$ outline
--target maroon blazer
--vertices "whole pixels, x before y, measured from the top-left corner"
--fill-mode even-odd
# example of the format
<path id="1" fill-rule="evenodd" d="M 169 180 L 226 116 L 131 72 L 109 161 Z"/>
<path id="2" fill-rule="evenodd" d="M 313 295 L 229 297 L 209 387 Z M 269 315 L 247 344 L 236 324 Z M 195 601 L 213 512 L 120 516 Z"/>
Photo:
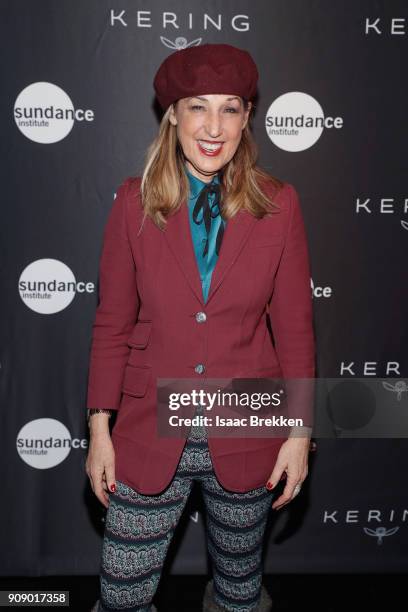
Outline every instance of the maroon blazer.
<path id="1" fill-rule="evenodd" d="M 198 383 L 205 378 L 256 378 L 260 377 L 311 378 L 315 376 L 315 352 L 308 247 L 298 196 L 293 186 L 286 184 L 277 194 L 272 183 L 266 188 L 268 195 L 281 207 L 279 212 L 259 220 L 244 210 L 228 220 L 219 257 L 213 272 L 207 302 L 203 301 L 202 290 L 189 224 L 187 202 L 169 219 L 163 232 L 148 217 L 139 233 L 143 213 L 140 198 L 140 177 L 126 179 L 118 190 L 105 227 L 99 272 L 99 301 L 93 326 L 88 385 L 87 408 L 110 408 L 118 411 L 112 434 L 115 456 L 115 477 L 143 494 L 155 494 L 164 490 L 174 476 L 186 438 L 164 438 L 157 435 L 157 397 L 156 378 L 196 378 Z M 208 443 L 215 474 L 227 490 L 242 492 L 264 485 L 273 470 L 279 449 L 285 438 L 222 438 L 209 436 Z M 266 326 L 269 314 L 275 345 Z M 199 363 L 205 367 L 202 373 L 196 367 Z"/>

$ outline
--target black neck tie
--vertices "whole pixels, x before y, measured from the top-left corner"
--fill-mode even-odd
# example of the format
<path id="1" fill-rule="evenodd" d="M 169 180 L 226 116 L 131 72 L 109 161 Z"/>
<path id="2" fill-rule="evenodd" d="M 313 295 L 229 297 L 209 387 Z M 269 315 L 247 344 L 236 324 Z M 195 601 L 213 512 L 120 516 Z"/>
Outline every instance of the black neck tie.
<path id="1" fill-rule="evenodd" d="M 211 219 L 220 215 L 220 184 L 211 182 L 203 187 L 198 196 L 193 211 L 193 221 L 199 225 L 204 220 L 207 236 L 203 253 L 203 257 L 207 256 L 208 250 L 209 238 L 211 226 Z M 224 232 L 224 225 L 222 220 L 216 238 L 216 252 L 218 257 Z M 210 205 L 208 198 L 209 194 L 215 194 L 215 196 L 212 204 Z M 201 210 L 203 211 L 203 216 L 201 220 L 198 220 L 198 216 Z M 218 210 L 214 210 L 218 207 Z"/>

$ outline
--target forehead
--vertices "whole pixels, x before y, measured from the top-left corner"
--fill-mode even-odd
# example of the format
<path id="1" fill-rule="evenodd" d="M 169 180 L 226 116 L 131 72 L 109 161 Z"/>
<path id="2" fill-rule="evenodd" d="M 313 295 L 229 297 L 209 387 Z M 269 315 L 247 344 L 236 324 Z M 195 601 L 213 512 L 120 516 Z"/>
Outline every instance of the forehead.
<path id="1" fill-rule="evenodd" d="M 188 97 L 183 99 L 187 102 L 191 100 L 198 100 L 206 102 L 216 101 L 217 102 L 238 101 L 238 103 L 241 99 L 239 96 L 231 94 L 230 95 L 220 94 L 206 94 L 204 95 L 200 95 Z"/>

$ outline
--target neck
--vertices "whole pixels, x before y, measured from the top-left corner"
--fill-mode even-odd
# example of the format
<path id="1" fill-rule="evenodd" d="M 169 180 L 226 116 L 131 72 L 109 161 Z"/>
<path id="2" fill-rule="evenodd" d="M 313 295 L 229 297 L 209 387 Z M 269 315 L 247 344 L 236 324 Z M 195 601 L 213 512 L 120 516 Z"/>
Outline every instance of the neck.
<path id="1" fill-rule="evenodd" d="M 197 170 L 192 164 L 186 161 L 185 162 L 185 167 L 186 169 L 191 175 L 205 183 L 210 183 L 219 173 L 219 171 L 214 172 L 207 174 L 202 173 L 202 172 Z"/>

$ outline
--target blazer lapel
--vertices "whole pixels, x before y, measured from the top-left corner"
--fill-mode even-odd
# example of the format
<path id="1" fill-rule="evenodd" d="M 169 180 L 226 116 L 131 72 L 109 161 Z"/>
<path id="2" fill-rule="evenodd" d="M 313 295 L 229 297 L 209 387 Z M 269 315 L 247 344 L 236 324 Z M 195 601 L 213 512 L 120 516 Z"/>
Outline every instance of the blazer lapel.
<path id="1" fill-rule="evenodd" d="M 183 202 L 179 211 L 167 218 L 167 224 L 164 233 L 168 245 L 176 259 L 192 290 L 202 305 L 204 305 L 200 275 L 196 262 L 193 242 L 190 229 L 187 203 Z"/>
<path id="2" fill-rule="evenodd" d="M 168 245 L 176 259 L 192 290 L 200 302 L 205 308 L 224 279 L 228 271 L 235 261 L 254 227 L 257 219 L 246 211 L 239 211 L 233 218 L 228 220 L 225 229 L 218 259 L 213 271 L 207 301 L 204 302 L 199 271 L 196 261 L 189 220 L 187 203 L 183 202 L 179 211 L 168 218 L 164 234 Z"/>

